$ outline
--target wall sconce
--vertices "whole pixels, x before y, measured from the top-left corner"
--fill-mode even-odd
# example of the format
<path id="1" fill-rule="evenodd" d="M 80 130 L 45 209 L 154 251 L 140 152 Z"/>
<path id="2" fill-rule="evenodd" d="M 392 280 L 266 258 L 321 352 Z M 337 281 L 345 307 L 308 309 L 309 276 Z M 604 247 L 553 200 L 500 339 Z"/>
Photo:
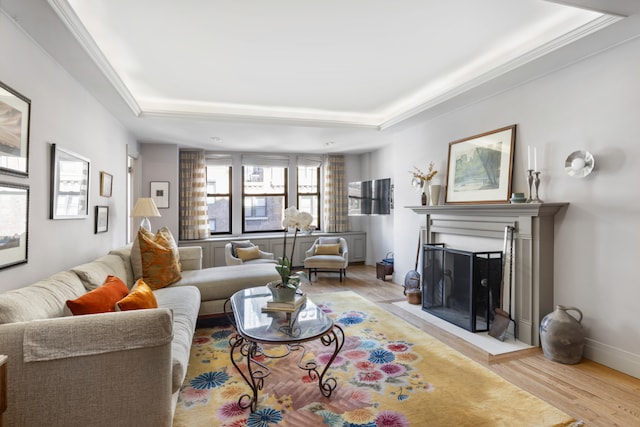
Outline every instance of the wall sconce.
<path id="1" fill-rule="evenodd" d="M 595 164 L 595 160 L 592 154 L 587 151 L 578 150 L 570 154 L 565 161 L 565 171 L 570 176 L 580 178 L 585 177 L 593 171 Z"/>

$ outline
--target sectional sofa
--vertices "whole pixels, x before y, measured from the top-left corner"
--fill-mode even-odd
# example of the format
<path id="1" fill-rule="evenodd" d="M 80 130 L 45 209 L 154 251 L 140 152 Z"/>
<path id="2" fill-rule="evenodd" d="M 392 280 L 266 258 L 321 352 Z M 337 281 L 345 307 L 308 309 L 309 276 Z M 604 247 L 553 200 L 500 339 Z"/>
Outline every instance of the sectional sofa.
<path id="1" fill-rule="evenodd" d="M 0 294 L 0 353 L 8 355 L 7 410 L 3 416 L 4 425 L 13 426 L 171 426 L 176 403 L 186 372 L 192 339 L 198 316 L 222 313 L 224 301 L 237 290 L 247 287 L 262 285 L 279 277 L 272 264 L 222 267 L 202 269 L 202 252 L 200 247 L 179 248 L 182 277 L 181 281 L 153 292 L 159 308 L 72 316 L 65 303 L 101 286 L 109 275 L 119 277 L 130 289 L 134 282 L 130 245 L 115 250 L 97 259 L 51 276 L 28 286 Z"/>

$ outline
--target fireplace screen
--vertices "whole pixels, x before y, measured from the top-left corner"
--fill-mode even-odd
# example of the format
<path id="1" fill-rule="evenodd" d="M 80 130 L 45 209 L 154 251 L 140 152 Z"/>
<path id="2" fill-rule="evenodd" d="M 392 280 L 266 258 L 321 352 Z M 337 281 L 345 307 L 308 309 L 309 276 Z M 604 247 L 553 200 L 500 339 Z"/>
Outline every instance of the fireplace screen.
<path id="1" fill-rule="evenodd" d="M 499 307 L 501 287 L 502 267 L 502 252 L 498 251 L 486 252 L 469 252 L 447 248 L 441 243 L 431 245 L 423 245 L 423 261 L 422 306 L 423 310 L 442 319 L 473 332 L 489 331 L 495 307 Z"/>

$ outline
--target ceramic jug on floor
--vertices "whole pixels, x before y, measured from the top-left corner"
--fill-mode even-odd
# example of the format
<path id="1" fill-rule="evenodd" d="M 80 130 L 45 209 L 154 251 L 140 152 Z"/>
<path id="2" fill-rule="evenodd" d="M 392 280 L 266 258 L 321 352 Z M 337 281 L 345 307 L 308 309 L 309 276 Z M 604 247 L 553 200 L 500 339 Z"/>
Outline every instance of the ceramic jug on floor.
<path id="1" fill-rule="evenodd" d="M 544 355 L 549 359 L 560 363 L 569 364 L 577 364 L 582 358 L 584 343 L 584 333 L 581 322 L 583 316 L 581 311 L 577 308 L 558 305 L 553 312 L 544 317 L 540 325 L 540 339 Z M 567 311 L 574 311 L 579 314 L 579 318 L 574 317 Z"/>

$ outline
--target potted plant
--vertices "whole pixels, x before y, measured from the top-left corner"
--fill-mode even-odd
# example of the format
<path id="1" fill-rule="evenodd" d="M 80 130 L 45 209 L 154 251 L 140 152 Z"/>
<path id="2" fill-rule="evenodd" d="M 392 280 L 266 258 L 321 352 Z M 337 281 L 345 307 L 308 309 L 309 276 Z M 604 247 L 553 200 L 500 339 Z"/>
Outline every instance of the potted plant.
<path id="1" fill-rule="evenodd" d="M 273 296 L 273 301 L 294 301 L 297 289 L 302 281 L 308 281 L 308 277 L 304 271 L 291 272 L 291 261 L 293 258 L 298 230 L 308 230 L 311 225 L 313 218 L 310 213 L 298 211 L 296 207 L 290 207 L 285 210 L 282 223 L 284 230 L 284 243 L 283 256 L 278 258 L 278 263 L 275 268 L 280 276 L 280 280 L 270 282 L 266 285 L 270 290 Z M 289 228 L 294 228 L 294 238 L 291 250 L 291 257 L 286 257 L 286 245 L 287 235 Z"/>

